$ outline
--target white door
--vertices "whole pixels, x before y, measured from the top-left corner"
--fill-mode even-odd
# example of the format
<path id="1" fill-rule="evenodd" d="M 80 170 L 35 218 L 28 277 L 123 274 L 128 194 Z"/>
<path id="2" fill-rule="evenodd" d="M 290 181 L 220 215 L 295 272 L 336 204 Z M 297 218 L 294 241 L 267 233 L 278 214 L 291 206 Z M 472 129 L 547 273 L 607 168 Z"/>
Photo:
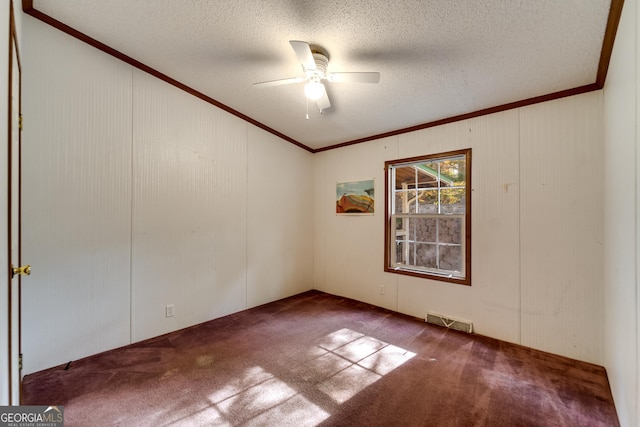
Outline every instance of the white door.
<path id="1" fill-rule="evenodd" d="M 20 210 L 21 202 L 21 75 L 19 55 L 12 7 L 10 17 L 11 35 L 9 73 L 9 97 L 10 101 L 9 124 L 10 139 L 8 150 L 8 160 L 9 166 L 8 179 L 9 199 L 8 220 L 9 254 L 9 284 L 8 291 L 9 313 L 8 317 L 9 335 L 9 405 L 20 405 L 21 367 L 21 292 L 22 276 L 30 274 L 30 267 L 22 265 L 21 252 L 21 227 L 20 222 L 21 214 Z"/>

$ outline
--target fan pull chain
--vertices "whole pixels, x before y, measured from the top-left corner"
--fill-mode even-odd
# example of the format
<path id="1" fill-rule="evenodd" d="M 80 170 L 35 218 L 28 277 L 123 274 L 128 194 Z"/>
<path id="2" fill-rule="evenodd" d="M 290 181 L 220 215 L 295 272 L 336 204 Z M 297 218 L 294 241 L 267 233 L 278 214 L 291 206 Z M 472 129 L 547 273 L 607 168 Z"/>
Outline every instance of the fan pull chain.
<path id="1" fill-rule="evenodd" d="M 306 98 L 306 120 L 309 120 L 308 107 L 308 98 L 304 97 Z"/>

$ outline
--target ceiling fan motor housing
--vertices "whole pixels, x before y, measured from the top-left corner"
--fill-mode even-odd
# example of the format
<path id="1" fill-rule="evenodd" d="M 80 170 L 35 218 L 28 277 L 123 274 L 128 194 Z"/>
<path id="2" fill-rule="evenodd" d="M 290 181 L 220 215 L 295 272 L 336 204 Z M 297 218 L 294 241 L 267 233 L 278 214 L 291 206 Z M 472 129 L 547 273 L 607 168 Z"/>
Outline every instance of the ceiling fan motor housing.
<path id="1" fill-rule="evenodd" d="M 316 68 L 314 74 L 321 78 L 325 78 L 328 65 L 328 58 L 324 55 L 314 51 L 313 56 L 316 64 Z M 313 71 L 312 69 L 308 71 Z"/>

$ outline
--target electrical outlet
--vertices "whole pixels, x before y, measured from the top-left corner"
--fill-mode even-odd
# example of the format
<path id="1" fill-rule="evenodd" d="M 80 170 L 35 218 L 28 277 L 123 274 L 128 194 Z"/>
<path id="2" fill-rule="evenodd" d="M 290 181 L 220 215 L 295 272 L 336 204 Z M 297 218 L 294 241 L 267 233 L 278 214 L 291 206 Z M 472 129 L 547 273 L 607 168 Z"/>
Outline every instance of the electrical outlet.
<path id="1" fill-rule="evenodd" d="M 174 304 L 170 304 L 165 307 L 165 313 L 167 318 L 169 317 L 173 317 L 175 314 L 175 308 Z"/>
<path id="2" fill-rule="evenodd" d="M 385 295 L 385 289 L 384 285 L 380 285 L 379 288 L 379 294 L 381 295 Z"/>

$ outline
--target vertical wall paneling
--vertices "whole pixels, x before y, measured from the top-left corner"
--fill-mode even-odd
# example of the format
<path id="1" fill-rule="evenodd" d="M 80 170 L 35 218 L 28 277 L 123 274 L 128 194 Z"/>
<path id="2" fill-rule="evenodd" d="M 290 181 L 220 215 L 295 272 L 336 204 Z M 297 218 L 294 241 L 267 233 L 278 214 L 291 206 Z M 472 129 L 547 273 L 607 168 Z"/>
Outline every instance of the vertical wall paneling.
<path id="1" fill-rule="evenodd" d="M 522 337 L 523 345 L 596 363 L 602 362 L 603 234 L 603 189 L 604 173 L 603 162 L 602 91 L 582 95 L 527 107 L 521 109 L 521 183 Z"/>
<path id="2" fill-rule="evenodd" d="M 133 341 L 141 340 L 244 309 L 246 302 L 246 167 L 247 150 L 246 123 L 136 69 L 134 73 L 133 155 L 134 183 L 133 205 L 132 312 Z M 167 318 L 164 310 L 167 305 L 174 305 L 176 315 Z"/>
<path id="3" fill-rule="evenodd" d="M 314 257 L 313 268 L 314 273 L 313 277 L 314 289 L 322 290 L 326 290 L 326 256 L 327 214 L 322 214 L 323 209 L 330 209 L 331 202 L 331 198 L 327 199 L 328 190 L 326 190 L 329 184 L 325 179 L 326 172 L 325 167 L 326 159 L 329 153 L 325 152 L 320 152 L 313 155 L 313 166 L 314 178 L 313 183 L 314 187 L 313 191 L 314 197 L 313 203 L 314 219 L 313 227 L 314 241 Z"/>
<path id="4" fill-rule="evenodd" d="M 519 203 L 519 151 L 518 112 L 513 110 L 404 135 L 400 140 L 401 158 L 472 147 L 472 287 L 401 276 L 400 281 L 400 311 L 423 318 L 428 310 L 472 321 L 478 333 L 514 342 L 519 341 L 519 294 L 520 290 L 518 245 Z"/>
<path id="5" fill-rule="evenodd" d="M 28 17 L 24 105 L 29 124 L 24 135 L 25 158 L 24 163 L 24 255 L 34 265 L 24 297 L 25 374 L 30 372 L 199 323 L 313 288 L 313 212 L 301 216 L 298 203 L 309 208 L 313 203 L 313 155 L 280 140 L 215 107 L 100 52 Z M 167 305 L 173 305 L 174 316 L 166 316 Z"/>
<path id="6" fill-rule="evenodd" d="M 397 154 L 398 137 L 391 137 L 365 144 L 350 146 L 317 154 L 315 173 L 316 220 L 315 237 L 321 241 L 316 244 L 315 267 L 323 270 L 316 275 L 316 279 L 322 281 L 316 284 L 317 288 L 330 293 L 345 296 L 391 309 L 397 310 L 397 278 L 392 274 L 383 272 L 384 251 L 384 160 Z M 336 215 L 336 182 L 375 179 L 375 214 L 371 216 Z"/>
<path id="7" fill-rule="evenodd" d="M 519 113 L 514 110 L 475 119 L 471 122 L 470 131 L 472 138 L 473 157 L 472 222 L 473 279 L 472 290 L 476 301 L 471 311 L 479 333 L 494 337 L 499 337 L 512 342 L 520 342 L 520 300 L 521 296 L 519 240 L 520 212 Z"/>
<path id="8" fill-rule="evenodd" d="M 48 26 L 25 17 L 24 26 L 23 84 L 23 110 L 27 123 L 23 135 L 23 256 L 32 266 L 32 274 L 23 290 L 23 342 L 25 374 L 129 343 L 130 328 L 129 317 L 131 174 L 131 68 L 92 48 Z"/>
<path id="9" fill-rule="evenodd" d="M 313 245 L 314 239 L 313 226 L 315 213 L 313 207 L 313 155 L 254 126 L 248 126 L 248 170 L 247 225 L 247 306 L 252 307 L 308 290 L 313 288 Z"/>
<path id="10" fill-rule="evenodd" d="M 383 151 L 377 142 L 323 152 L 315 156 L 316 196 L 315 286 L 325 291 L 381 305 L 384 299 L 370 296 L 380 285 L 393 286 L 397 291 L 397 310 L 420 318 L 429 310 L 472 321 L 478 333 L 597 363 L 601 361 L 602 281 L 602 93 L 593 93 L 504 112 L 397 136 L 394 150 Z M 382 274 L 383 225 L 375 220 L 355 220 L 347 224 L 345 219 L 327 213 L 333 208 L 335 182 L 354 175 L 361 176 L 382 167 L 385 160 L 472 147 L 473 176 L 472 201 L 472 287 L 386 273 Z M 382 195 L 377 191 L 377 199 L 382 203 Z M 378 187 L 382 191 L 384 174 Z"/>
<path id="11" fill-rule="evenodd" d="M 637 3 L 627 1 L 624 5 L 604 90 L 604 139 L 605 143 L 604 164 L 604 295 L 603 299 L 604 311 L 604 361 L 621 426 L 627 427 L 640 425 L 640 290 L 638 286 L 638 270 L 640 251 L 639 225 L 640 205 L 639 189 L 640 167 L 639 137 L 640 109 L 637 104 L 640 99 L 640 9 Z"/>

